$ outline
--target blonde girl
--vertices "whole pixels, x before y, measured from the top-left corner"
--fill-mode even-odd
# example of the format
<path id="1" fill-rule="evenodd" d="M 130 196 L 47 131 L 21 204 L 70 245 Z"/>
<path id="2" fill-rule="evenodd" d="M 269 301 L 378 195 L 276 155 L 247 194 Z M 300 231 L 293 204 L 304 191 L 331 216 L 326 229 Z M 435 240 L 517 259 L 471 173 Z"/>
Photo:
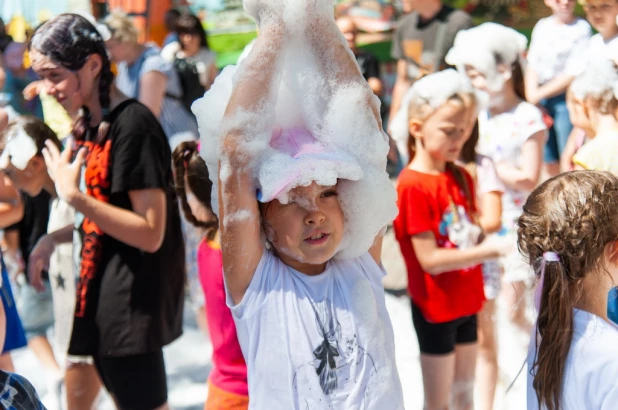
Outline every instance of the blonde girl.
<path id="1" fill-rule="evenodd" d="M 485 299 L 481 263 L 501 255 L 504 247 L 498 242 L 479 242 L 481 230 L 476 221 L 477 208 L 475 187 L 469 173 L 455 164 L 476 123 L 477 101 L 468 80 L 454 70 L 448 70 L 422 78 L 411 89 L 406 97 L 410 139 L 409 144 L 411 161 L 399 176 L 397 189 L 399 213 L 394 223 L 395 233 L 408 270 L 408 289 L 412 299 L 412 317 L 420 348 L 426 409 L 470 409 L 474 407 L 473 390 L 477 349 L 477 316 Z"/>

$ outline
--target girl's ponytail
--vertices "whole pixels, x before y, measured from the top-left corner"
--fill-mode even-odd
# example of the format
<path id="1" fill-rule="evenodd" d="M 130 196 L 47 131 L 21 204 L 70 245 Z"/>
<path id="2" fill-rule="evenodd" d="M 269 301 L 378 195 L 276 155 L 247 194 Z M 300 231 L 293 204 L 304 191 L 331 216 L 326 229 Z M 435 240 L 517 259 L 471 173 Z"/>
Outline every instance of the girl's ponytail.
<path id="1" fill-rule="evenodd" d="M 521 100 L 526 101 L 525 83 L 523 66 L 519 59 L 512 64 L 512 73 L 513 85 L 515 93 Z"/>
<path id="2" fill-rule="evenodd" d="M 200 156 L 198 151 L 198 143 L 194 141 L 187 141 L 180 144 L 174 151 L 172 157 L 176 193 L 180 199 L 181 207 L 186 219 L 193 225 L 206 230 L 208 239 L 212 240 L 216 235 L 218 228 L 218 222 L 216 218 L 210 222 L 204 222 L 197 219 L 193 213 L 187 199 L 186 183 L 199 202 L 211 211 L 211 198 L 212 182 L 210 181 L 207 167 L 204 161 Z"/>
<path id="3" fill-rule="evenodd" d="M 537 329 L 540 340 L 532 369 L 534 376 L 533 387 L 537 394 L 539 409 L 543 405 L 549 410 L 558 410 L 562 408 L 561 398 L 563 389 L 563 375 L 573 333 L 573 314 L 572 301 L 576 299 L 578 295 L 573 294 L 574 290 L 564 270 L 561 262 L 551 262 L 543 260 L 544 270 L 539 313 L 537 324 Z"/>

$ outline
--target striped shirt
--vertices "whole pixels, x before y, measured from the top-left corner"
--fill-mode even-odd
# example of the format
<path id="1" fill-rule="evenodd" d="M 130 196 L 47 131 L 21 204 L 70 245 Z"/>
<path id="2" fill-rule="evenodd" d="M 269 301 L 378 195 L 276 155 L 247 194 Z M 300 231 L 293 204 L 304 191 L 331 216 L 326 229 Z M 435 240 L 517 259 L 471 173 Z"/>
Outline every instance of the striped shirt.
<path id="1" fill-rule="evenodd" d="M 197 140 L 199 137 L 196 120 L 192 113 L 185 109 L 180 100 L 171 96 L 182 97 L 182 89 L 179 77 L 174 68 L 172 63 L 166 61 L 161 57 L 157 48 L 147 46 L 141 56 L 132 64 L 125 62 L 120 62 L 117 67 L 116 85 L 119 90 L 129 98 L 138 98 L 139 94 L 140 79 L 149 72 L 154 71 L 163 73 L 167 78 L 166 95 L 163 102 L 159 120 L 173 150 L 176 145 L 183 141 L 190 140 Z"/>

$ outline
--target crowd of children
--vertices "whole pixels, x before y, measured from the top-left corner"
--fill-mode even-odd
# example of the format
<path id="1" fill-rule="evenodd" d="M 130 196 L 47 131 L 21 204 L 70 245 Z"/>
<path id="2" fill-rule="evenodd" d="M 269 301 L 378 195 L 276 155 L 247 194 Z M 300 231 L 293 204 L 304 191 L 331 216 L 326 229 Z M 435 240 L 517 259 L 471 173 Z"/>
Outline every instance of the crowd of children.
<path id="1" fill-rule="evenodd" d="M 204 66 L 198 77 L 205 96 L 192 105 L 192 114 L 177 95 L 182 88 L 172 66 L 155 50 L 139 44 L 128 16 L 114 15 L 107 20 L 108 33 L 83 16 L 65 13 L 44 23 L 27 44 L 33 71 L 41 78 L 36 90 L 55 99 L 73 119 L 70 138 L 63 141 L 41 120 L 24 115 L 3 123 L 0 138 L 0 219 L 10 251 L 23 256 L 31 295 L 20 295 L 21 303 L 37 301 L 29 316 L 19 315 L 3 255 L 0 288 L 0 386 L 13 386 L 14 395 L 0 395 L 4 407 L 42 406 L 28 382 L 13 374 L 9 351 L 34 343 L 57 398 L 65 385 L 67 409 L 91 409 L 102 386 L 108 391 L 119 409 L 169 409 L 163 348 L 181 335 L 187 262 L 196 266 L 188 285 L 203 301 L 197 311 L 214 348 L 204 409 L 404 409 L 404 393 L 397 368 L 411 363 L 396 363 L 394 333 L 383 290 L 382 242 L 391 223 L 407 269 L 411 320 L 418 338 L 425 410 L 493 410 L 499 375 L 496 312 L 499 304 L 506 306 L 515 342 L 527 349 L 527 409 L 610 409 L 616 407 L 618 363 L 611 350 L 618 341 L 618 326 L 611 321 L 618 278 L 618 158 L 618 0 L 583 0 L 587 21 L 574 16 L 575 0 L 545 0 L 553 15 L 538 22 L 530 41 L 512 28 L 489 22 L 459 32 L 444 60 L 453 67 L 416 80 L 402 100 L 393 136 L 407 161 L 394 187 L 385 171 L 390 139 L 382 129 L 379 100 L 359 69 L 355 56 L 334 22 L 331 0 L 244 0 L 244 8 L 257 22 L 261 33 L 235 66 L 227 67 L 214 81 L 213 57 L 188 16 L 170 55 L 193 58 Z M 50 323 L 55 322 L 56 347 L 66 356 L 57 361 L 45 336 Z M 118 78 L 112 71 L 110 58 L 118 62 Z"/>

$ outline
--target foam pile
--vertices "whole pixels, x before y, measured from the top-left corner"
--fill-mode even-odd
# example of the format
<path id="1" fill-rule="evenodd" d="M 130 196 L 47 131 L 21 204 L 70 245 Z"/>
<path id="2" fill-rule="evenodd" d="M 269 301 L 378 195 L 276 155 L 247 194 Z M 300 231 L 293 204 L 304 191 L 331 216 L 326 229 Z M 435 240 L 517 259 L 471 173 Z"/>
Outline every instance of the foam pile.
<path id="1" fill-rule="evenodd" d="M 257 20 L 260 26 L 283 11 L 283 19 L 288 28 L 282 48 L 274 50 L 264 43 L 257 42 L 238 65 L 226 67 L 203 98 L 195 102 L 192 109 L 197 118 L 201 137 L 201 154 L 206 161 L 213 184 L 213 209 L 218 215 L 217 192 L 217 170 L 220 161 L 222 180 L 228 175 L 231 165 L 221 150 L 221 143 L 227 132 L 240 131 L 243 135 L 243 152 L 250 160 L 250 171 L 255 181 L 256 193 L 272 195 L 283 203 L 296 200 L 286 194 L 295 185 L 287 186 L 286 192 L 278 192 L 275 181 L 292 180 L 296 186 L 308 186 L 313 180 L 322 185 L 331 185 L 344 175 L 349 179 L 339 179 L 338 195 L 345 218 L 344 237 L 335 258 L 352 258 L 363 254 L 372 244 L 375 237 L 397 215 L 396 192 L 386 172 L 386 158 L 389 148 L 388 139 L 374 113 L 379 113 L 379 100 L 372 93 L 359 71 L 354 73 L 342 73 L 336 62 L 326 56 L 332 48 L 328 44 L 320 45 L 320 39 L 310 25 L 317 21 L 328 21 L 337 35 L 331 38 L 346 44 L 333 21 L 333 0 L 316 0 L 317 6 L 309 9 L 306 0 L 274 0 L 266 2 L 269 7 L 257 6 L 258 0 L 244 1 L 245 10 Z M 254 67 L 270 54 L 277 56 L 277 68 L 272 79 L 274 92 L 264 97 L 258 107 L 251 111 L 237 111 L 232 119 L 223 118 L 234 87 L 240 80 L 249 80 L 264 84 L 263 77 Z M 307 164 L 299 168 L 293 157 L 273 144 L 273 136 L 288 132 L 303 134 L 304 130 L 332 155 L 340 159 L 337 169 L 315 165 Z M 303 175 L 293 176 L 294 167 L 302 170 Z"/>
<path id="2" fill-rule="evenodd" d="M 583 101 L 589 98 L 596 100 L 600 100 L 608 104 L 612 98 L 618 99 L 618 73 L 613 62 L 608 59 L 597 59 L 589 62 L 585 71 L 575 79 L 570 86 L 570 90 L 577 99 Z"/>
<path id="3" fill-rule="evenodd" d="M 475 94 L 475 91 L 469 81 L 464 75 L 453 69 L 448 69 L 427 76 L 415 82 L 403 98 L 400 110 L 391 122 L 390 129 L 391 136 L 396 143 L 404 163 L 408 163 L 408 145 L 410 136 L 409 131 L 409 113 L 411 105 L 418 106 L 426 105 L 435 110 L 444 105 L 448 100 L 457 95 L 466 94 Z M 477 100 L 481 99 L 477 94 Z"/>
<path id="4" fill-rule="evenodd" d="M 465 66 L 470 66 L 485 75 L 488 85 L 493 91 L 500 91 L 511 73 L 511 66 L 518 61 L 522 62 L 527 45 L 527 38 L 515 30 L 496 23 L 484 23 L 479 26 L 458 32 L 455 38 L 454 44 L 444 60 L 449 64 L 455 66 L 461 72 L 465 72 Z M 506 72 L 501 75 L 498 71 L 498 64 L 503 64 Z"/>

